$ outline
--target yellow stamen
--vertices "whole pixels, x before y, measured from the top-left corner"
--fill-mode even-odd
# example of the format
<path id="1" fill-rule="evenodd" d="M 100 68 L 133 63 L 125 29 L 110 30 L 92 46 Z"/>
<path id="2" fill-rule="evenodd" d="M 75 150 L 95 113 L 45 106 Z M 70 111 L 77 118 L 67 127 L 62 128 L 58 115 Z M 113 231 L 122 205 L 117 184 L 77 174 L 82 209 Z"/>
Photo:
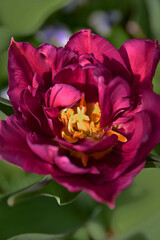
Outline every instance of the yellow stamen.
<path id="1" fill-rule="evenodd" d="M 75 131 L 73 135 L 74 139 L 75 138 L 83 139 L 85 136 L 86 135 L 82 132 Z"/>
<path id="2" fill-rule="evenodd" d="M 76 143 L 79 139 L 77 138 L 71 137 L 73 136 L 67 135 L 63 130 L 61 134 L 62 138 L 63 138 L 68 142 L 72 143 Z"/>
<path id="3" fill-rule="evenodd" d="M 98 101 L 94 106 L 94 109 L 90 117 L 91 121 L 95 123 L 98 123 L 96 122 L 100 121 L 101 116 L 101 112 Z"/>
<path id="4" fill-rule="evenodd" d="M 114 134 L 118 136 L 118 141 L 125 143 L 127 140 L 127 138 L 121 134 L 115 131 L 111 130 L 110 130 L 106 133 L 107 135 L 108 136 L 112 136 L 110 135 Z"/>
<path id="5" fill-rule="evenodd" d="M 80 104 L 80 108 L 83 107 L 87 108 L 86 107 L 85 94 L 83 92 L 83 96 L 80 101 L 80 102 L 79 106 Z"/>
<path id="6" fill-rule="evenodd" d="M 69 108 L 70 109 L 65 109 L 61 111 L 61 115 L 60 119 L 63 123 L 68 124 L 68 122 L 70 118 L 74 113 L 74 110 Z"/>

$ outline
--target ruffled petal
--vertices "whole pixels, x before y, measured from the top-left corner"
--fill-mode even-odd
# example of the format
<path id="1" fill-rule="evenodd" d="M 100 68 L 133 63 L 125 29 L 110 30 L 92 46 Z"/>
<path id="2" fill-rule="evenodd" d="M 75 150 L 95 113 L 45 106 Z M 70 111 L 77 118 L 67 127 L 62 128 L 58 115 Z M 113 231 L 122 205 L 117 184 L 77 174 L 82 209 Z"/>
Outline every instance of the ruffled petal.
<path id="1" fill-rule="evenodd" d="M 115 73 L 115 74 L 123 76 L 127 78 L 128 79 L 130 75 L 130 74 L 122 58 L 119 53 L 113 45 L 105 39 L 95 34 L 91 34 L 91 31 L 89 30 L 84 29 L 74 34 L 70 39 L 65 48 L 75 52 L 79 54 L 84 54 L 88 53 L 89 54 L 93 54 L 96 59 L 101 62 L 104 63 L 107 68 Z"/>
<path id="2" fill-rule="evenodd" d="M 68 84 L 75 87 L 75 88 L 84 93 L 85 93 L 85 100 L 88 102 L 96 102 L 98 99 L 97 80 L 96 82 L 93 75 L 93 70 L 92 68 L 83 70 L 79 67 L 78 66 L 75 70 L 69 69 L 64 69 L 61 71 L 55 76 L 54 81 L 57 83 L 61 83 Z"/>
<path id="3" fill-rule="evenodd" d="M 52 174 L 54 179 L 58 182 L 64 186 L 68 188 L 69 191 L 73 192 L 77 191 L 81 191 L 83 190 L 90 194 L 96 201 L 106 203 L 112 210 L 115 206 L 115 198 L 127 187 L 132 183 L 133 179 L 142 169 L 144 167 L 145 161 L 142 162 L 142 163 L 138 165 L 133 168 L 128 169 L 123 175 L 113 181 L 106 182 L 99 184 L 94 182 L 92 183 L 90 178 L 91 174 L 87 174 L 82 177 L 81 176 L 77 174 L 70 176 L 65 177 L 65 175 L 61 174 L 55 170 Z M 99 177 L 99 174 L 96 175 Z M 95 178 L 96 180 L 96 176 L 95 174 Z"/>
<path id="4" fill-rule="evenodd" d="M 35 73 L 36 72 L 38 73 L 40 77 L 48 82 L 50 78 L 49 79 L 50 72 L 51 74 L 51 69 L 49 65 L 46 61 L 46 58 L 37 50 L 31 44 L 27 43 L 15 42 L 12 38 L 11 44 L 9 50 L 8 70 L 9 76 L 9 89 L 8 94 L 15 111 L 18 111 L 19 100 L 22 90 L 27 88 L 29 86 L 27 85 L 32 85 L 32 80 Z"/>
<path id="5" fill-rule="evenodd" d="M 57 139 L 58 142 L 63 146 L 69 149 L 75 150 L 75 151 L 79 152 L 83 152 L 87 154 L 90 154 L 96 152 L 101 152 L 106 150 L 114 145 L 117 141 L 118 136 L 114 134 L 110 136 L 106 136 L 100 141 L 96 141 L 90 140 L 86 138 L 84 140 L 80 141 L 76 144 L 73 144 L 66 141 L 62 139 L 58 138 Z"/>
<path id="6" fill-rule="evenodd" d="M 129 136 L 129 140 L 122 146 L 122 154 L 123 156 L 123 152 L 129 152 L 127 153 L 133 152 L 137 153 L 140 147 L 145 145 L 145 151 L 147 151 L 149 153 L 147 149 L 146 148 L 146 143 L 147 145 L 150 141 L 150 137 L 153 131 L 152 124 L 150 116 L 147 112 L 148 111 L 142 111 L 138 113 L 137 113 L 133 116 L 133 120 L 128 122 L 127 123 L 123 125 L 125 131 L 128 135 Z M 147 155 L 144 155 L 142 159 L 145 159 L 143 158 Z M 134 160 L 134 155 L 132 157 Z M 132 164 L 134 164 L 133 162 Z"/>
<path id="7" fill-rule="evenodd" d="M 55 107 L 53 108 L 60 107 L 70 107 L 72 106 L 82 98 L 83 94 L 75 88 L 69 85 L 65 84 L 55 84 L 53 88 L 52 88 L 50 92 L 49 103 L 49 107 Z"/>
<path id="8" fill-rule="evenodd" d="M 68 51 L 63 48 L 57 48 L 54 46 L 46 43 L 39 46 L 38 51 L 46 57 L 46 62 L 51 66 L 52 70 L 52 80 L 54 80 L 54 76 L 62 69 L 72 69 L 72 70 L 76 68 L 77 66 L 78 60 L 78 55 L 74 52 Z"/>
<path id="9" fill-rule="evenodd" d="M 42 105 L 41 100 L 42 99 L 37 96 L 33 96 L 31 92 L 27 89 L 26 89 L 22 91 L 19 103 L 19 110 L 22 114 L 23 119 L 27 126 L 31 131 L 40 133 L 45 136 L 53 136 L 53 134 L 49 125 L 47 118 L 45 114 Z"/>
<path id="10" fill-rule="evenodd" d="M 96 175 L 94 174 L 99 174 L 99 172 L 95 166 L 90 166 L 92 167 L 88 168 L 79 167 L 72 163 L 68 157 L 64 156 L 59 156 L 57 155 L 55 159 L 55 163 L 58 168 L 66 173 L 73 174 L 78 174 L 82 175 L 83 174 L 90 173 Z"/>
<path id="11" fill-rule="evenodd" d="M 20 126 L 20 120 L 17 121 L 16 117 L 13 115 L 9 117 L 8 116 L 6 121 L 0 121 L 0 158 L 1 158 L 11 163 L 23 168 L 26 171 L 39 174 L 51 174 L 53 170 L 52 169 L 52 165 L 43 161 L 43 160 L 31 151 L 26 141 L 27 130 L 24 125 Z"/>
<path id="12" fill-rule="evenodd" d="M 160 58 L 160 47 L 159 47 L 157 42 L 154 42 L 150 40 L 137 39 L 133 39 L 125 42 L 121 47 L 119 51 L 119 52 L 124 60 L 129 70 L 133 73 L 134 77 L 133 82 L 134 87 L 139 86 L 137 87 L 148 89 L 152 89 L 152 79 L 155 72 L 155 70 Z"/>
<path id="13" fill-rule="evenodd" d="M 105 124 L 111 123 L 116 116 L 118 114 L 129 108 L 130 104 L 130 87 L 128 83 L 123 79 L 121 77 L 117 77 L 108 83 L 110 84 L 105 84 L 103 78 L 100 78 L 99 81 L 98 89 L 99 91 L 99 99 L 101 111 L 101 126 L 103 127 L 107 125 Z"/>
<path id="14" fill-rule="evenodd" d="M 28 146 L 29 146 L 33 153 L 35 153 L 35 154 L 46 162 L 51 163 L 49 164 L 54 164 L 55 162 L 55 156 L 56 156 L 59 149 L 56 142 L 48 138 L 41 137 L 35 134 L 29 133 L 26 138 Z"/>
<path id="15" fill-rule="evenodd" d="M 142 158 L 148 155 L 151 150 L 160 142 L 160 101 L 160 96 L 151 91 L 147 90 L 144 90 L 142 94 L 143 98 L 143 109 L 148 115 L 150 119 L 151 127 L 151 129 L 148 141 L 147 141 L 144 146 L 143 142 L 142 145 L 138 152 L 137 157 Z M 147 131 L 148 132 L 147 120 L 145 117 L 144 120 L 143 124 L 146 132 Z"/>

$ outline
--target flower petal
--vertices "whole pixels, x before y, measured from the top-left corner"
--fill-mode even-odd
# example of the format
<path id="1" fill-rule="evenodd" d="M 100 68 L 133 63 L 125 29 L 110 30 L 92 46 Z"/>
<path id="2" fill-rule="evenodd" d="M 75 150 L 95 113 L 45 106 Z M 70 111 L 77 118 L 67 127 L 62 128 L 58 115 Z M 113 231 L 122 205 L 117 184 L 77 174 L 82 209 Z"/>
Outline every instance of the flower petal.
<path id="1" fill-rule="evenodd" d="M 151 91 L 147 90 L 144 90 L 142 94 L 143 98 L 143 108 L 146 113 L 147 111 L 148 116 L 149 116 L 151 124 L 151 129 L 148 141 L 145 143 L 145 147 L 142 143 L 142 145 L 138 152 L 137 157 L 142 158 L 148 155 L 151 150 L 160 142 L 160 96 Z M 143 123 L 146 132 L 146 128 L 148 133 L 148 131 L 147 119 L 143 117 Z"/>
<path id="2" fill-rule="evenodd" d="M 65 84 L 55 84 L 53 88 L 51 89 L 49 102 L 49 106 L 52 107 L 56 108 L 57 107 L 70 107 L 72 106 L 82 98 L 83 94 L 75 88 L 69 85 Z"/>
<path id="3" fill-rule="evenodd" d="M 79 175 L 89 173 L 94 174 L 98 174 L 99 172 L 95 166 L 93 166 L 89 168 L 87 168 L 79 167 L 72 163 L 68 157 L 64 156 L 56 156 L 55 161 L 55 163 L 59 169 L 60 169 L 66 173 L 75 174 L 81 174 Z"/>
<path id="4" fill-rule="evenodd" d="M 46 162 L 51 163 L 49 164 L 54 164 L 55 162 L 55 157 L 59 149 L 57 145 L 58 145 L 57 142 L 54 141 L 49 138 L 47 138 L 41 137 L 35 134 L 29 133 L 26 138 L 28 146 L 29 146 L 33 153 L 35 153 L 35 154 Z"/>
<path id="5" fill-rule="evenodd" d="M 78 61 L 77 62 L 78 57 L 76 53 L 66 50 L 65 49 L 60 47 L 61 48 L 57 48 L 54 46 L 46 43 L 39 46 L 38 51 L 46 57 L 46 62 L 48 62 L 52 69 L 52 80 L 53 80 L 55 75 L 62 69 L 73 69 L 78 66 L 77 65 Z"/>
<path id="6" fill-rule="evenodd" d="M 130 106 L 129 98 L 130 96 L 130 87 L 128 83 L 123 79 L 120 77 L 116 77 L 109 82 L 109 84 L 105 84 L 104 81 L 105 80 L 101 77 L 100 76 L 98 88 L 99 92 L 99 99 L 101 111 L 101 126 L 103 127 L 112 122 L 114 117 L 122 111 L 122 112 Z"/>
<path id="7" fill-rule="evenodd" d="M 96 102 L 98 99 L 97 80 L 96 82 L 95 80 L 92 73 L 93 73 L 93 69 L 87 69 L 83 70 L 79 67 L 77 67 L 77 68 L 73 70 L 71 69 L 64 69 L 62 70 L 55 76 L 54 81 L 57 83 L 61 83 L 68 84 L 75 87 L 75 88 L 84 93 L 85 93 L 85 100 L 88 102 Z M 88 90 L 89 88 L 89 92 Z"/>
<path id="8" fill-rule="evenodd" d="M 20 120 L 17 121 L 15 115 L 11 115 L 13 116 L 7 117 L 7 121 L 0 121 L 0 158 L 1 158 L 11 163 L 23 168 L 26 171 L 35 173 L 40 174 L 51 174 L 52 170 L 52 165 L 45 162 L 35 154 L 31 151 L 27 144 L 26 139 L 27 130 L 24 125 L 20 126 Z"/>
<path id="9" fill-rule="evenodd" d="M 18 111 L 18 107 L 20 95 L 23 89 L 27 89 L 28 85 L 32 85 L 32 80 L 35 72 L 37 72 L 41 78 L 42 77 L 47 83 L 49 80 L 49 75 L 51 71 L 50 67 L 46 61 L 46 58 L 35 49 L 31 44 L 27 43 L 15 42 L 12 38 L 11 44 L 9 50 L 8 70 L 9 74 L 9 89 L 8 94 L 13 105 L 15 111 Z"/>
<path id="10" fill-rule="evenodd" d="M 133 73 L 134 77 L 133 81 L 134 87 L 138 86 L 142 88 L 148 89 L 152 89 L 152 79 L 155 72 L 155 70 L 160 58 L 160 47 L 159 47 L 157 42 L 154 42 L 150 40 L 137 39 L 133 39 L 125 42 L 121 47 L 119 51 L 122 57 L 127 65 L 128 69 Z"/>
<path id="11" fill-rule="evenodd" d="M 79 54 L 84 54 L 88 53 L 89 54 L 93 54 L 95 58 L 99 61 L 104 63 L 108 69 L 114 72 L 114 74 L 121 75 L 127 78 L 131 75 L 130 74 L 122 58 L 119 53 L 113 45 L 105 39 L 95 34 L 91 34 L 91 31 L 89 30 L 84 29 L 74 34 L 70 39 L 65 48 L 75 52 Z"/>
<path id="12" fill-rule="evenodd" d="M 114 134 L 109 137 L 109 136 L 102 137 L 104 138 L 100 141 L 96 141 L 85 138 L 84 140 L 80 141 L 77 144 L 73 144 L 65 141 L 65 140 L 58 138 L 57 139 L 58 143 L 69 149 L 75 150 L 75 151 L 79 152 L 83 152 L 87 154 L 91 154 L 91 153 L 104 151 L 109 148 L 113 146 L 117 141 L 117 136 Z"/>
<path id="13" fill-rule="evenodd" d="M 53 134 L 47 120 L 46 116 L 42 107 L 41 98 L 38 97 L 40 96 L 32 96 L 32 93 L 27 89 L 26 89 L 22 91 L 19 103 L 20 104 L 19 109 L 21 111 L 23 119 L 27 125 L 27 126 L 31 131 L 41 133 L 45 136 L 53 136 Z"/>
<path id="14" fill-rule="evenodd" d="M 68 188 L 68 190 L 72 192 L 77 191 L 81 191 L 83 190 L 90 194 L 96 201 L 101 202 L 107 203 L 110 208 L 113 209 L 115 205 L 115 200 L 116 196 L 120 194 L 122 190 L 123 190 L 127 187 L 132 183 L 133 179 L 140 171 L 144 166 L 145 162 L 144 160 L 143 162 L 134 168 L 129 169 L 121 176 L 113 181 L 106 182 L 99 184 L 95 182 L 91 182 L 91 178 L 89 177 L 93 174 L 87 174 L 82 177 L 80 177 L 82 176 L 77 174 L 75 175 L 67 176 L 54 173 L 53 178 L 58 182 L 64 186 Z M 99 177 L 99 174 L 97 174 L 97 177 Z M 95 178 L 96 180 L 96 174 L 95 176 L 94 174 Z"/>

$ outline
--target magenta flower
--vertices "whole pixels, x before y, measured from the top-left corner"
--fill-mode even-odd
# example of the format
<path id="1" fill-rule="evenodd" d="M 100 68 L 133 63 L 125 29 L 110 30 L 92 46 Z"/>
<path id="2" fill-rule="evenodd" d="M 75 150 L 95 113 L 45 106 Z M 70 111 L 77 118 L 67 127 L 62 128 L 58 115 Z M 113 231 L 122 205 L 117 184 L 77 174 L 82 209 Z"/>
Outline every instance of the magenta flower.
<path id="1" fill-rule="evenodd" d="M 36 49 L 28 43 L 17 43 L 12 39 L 9 51 L 8 71 L 9 75 L 9 88 L 8 95 L 16 113 L 0 123 L 0 157 L 11 163 L 18 165 L 26 171 L 41 174 L 51 174 L 55 180 L 73 192 L 83 190 L 89 193 L 95 200 L 106 203 L 113 209 L 115 198 L 118 194 L 132 183 L 133 179 L 145 165 L 146 157 L 160 140 L 160 97 L 153 92 L 152 79 L 160 57 L 160 48 L 156 41 L 137 39 L 126 41 L 118 51 L 106 40 L 96 34 L 91 34 L 89 30 L 82 30 L 72 36 L 64 48 L 59 48 L 45 43 Z"/>

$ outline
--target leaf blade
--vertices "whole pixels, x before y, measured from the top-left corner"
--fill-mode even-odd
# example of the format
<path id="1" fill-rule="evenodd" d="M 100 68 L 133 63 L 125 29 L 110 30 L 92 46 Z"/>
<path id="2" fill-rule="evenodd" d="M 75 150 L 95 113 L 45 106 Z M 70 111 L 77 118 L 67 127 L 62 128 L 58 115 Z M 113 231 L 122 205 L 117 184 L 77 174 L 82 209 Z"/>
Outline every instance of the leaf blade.
<path id="1" fill-rule="evenodd" d="M 0 19 L 3 25 L 4 26 L 9 29 L 12 34 L 15 35 L 26 36 L 35 32 L 52 13 L 63 7 L 71 1 L 71 0 L 39 0 L 27 0 L 29 1 L 21 0 L 16 0 L 12 1 L 8 0 L 1 0 L 0 3 Z"/>
<path id="2" fill-rule="evenodd" d="M 70 203 L 78 196 L 79 192 L 75 192 L 73 193 L 69 192 L 66 188 L 59 184 L 55 181 L 49 176 L 48 176 L 46 177 L 45 177 L 39 182 L 31 186 L 16 193 L 11 195 L 8 199 L 8 201 L 7 201 L 9 206 L 13 206 L 18 203 L 29 199 L 38 196 L 43 196 L 54 197 L 57 201 L 59 205 L 64 205 Z"/>
<path id="3" fill-rule="evenodd" d="M 10 115 L 14 114 L 14 111 L 12 106 L 9 100 L 6 99 L 2 97 L 0 97 L 0 111 L 1 111 L 7 115 L 7 116 Z"/>
<path id="4" fill-rule="evenodd" d="M 160 168 L 160 156 L 156 155 L 152 153 L 151 153 L 147 156 L 147 160 L 146 163 L 145 168 Z"/>

